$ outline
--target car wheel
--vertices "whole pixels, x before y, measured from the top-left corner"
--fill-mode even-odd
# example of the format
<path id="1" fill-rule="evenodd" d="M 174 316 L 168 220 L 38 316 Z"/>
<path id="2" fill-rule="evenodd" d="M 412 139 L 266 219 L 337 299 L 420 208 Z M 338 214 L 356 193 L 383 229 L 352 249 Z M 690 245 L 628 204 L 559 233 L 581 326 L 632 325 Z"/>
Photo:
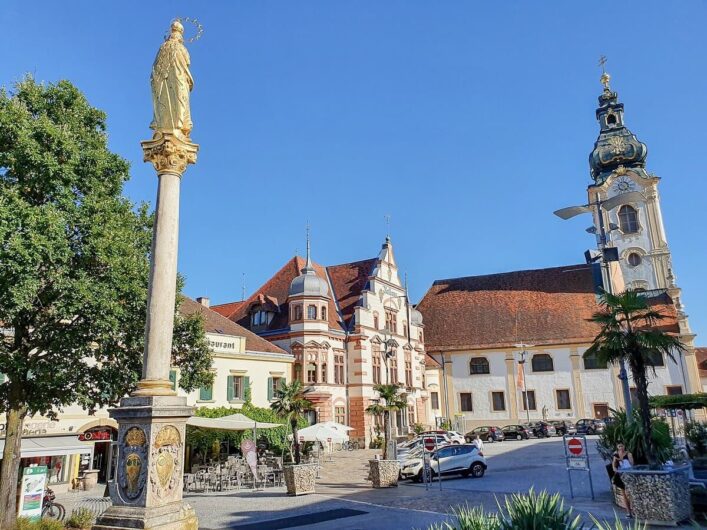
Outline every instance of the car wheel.
<path id="1" fill-rule="evenodd" d="M 477 463 L 472 464 L 470 468 L 470 473 L 473 478 L 480 478 L 484 476 L 485 472 L 485 468 L 482 464 L 477 462 Z"/>
<path id="2" fill-rule="evenodd" d="M 522 438 L 523 438 L 521 434 L 517 434 L 516 439 L 518 440 L 522 440 Z"/>
<path id="3" fill-rule="evenodd" d="M 420 470 L 417 474 L 413 476 L 412 480 L 416 483 L 420 483 L 423 482 L 423 469 L 420 469 Z"/>

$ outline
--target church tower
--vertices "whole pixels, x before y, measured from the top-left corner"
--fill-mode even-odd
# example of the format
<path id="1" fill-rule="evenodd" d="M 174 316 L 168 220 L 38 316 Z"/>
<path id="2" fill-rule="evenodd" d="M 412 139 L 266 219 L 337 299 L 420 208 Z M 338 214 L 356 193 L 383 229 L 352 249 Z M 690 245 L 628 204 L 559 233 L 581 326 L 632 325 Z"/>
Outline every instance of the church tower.
<path id="1" fill-rule="evenodd" d="M 667 292 L 676 306 L 682 341 L 692 350 L 694 339 L 681 299 L 681 290 L 677 285 L 662 217 L 658 187 L 660 178 L 646 170 L 647 147 L 626 126 L 624 120 L 624 105 L 618 99 L 618 94 L 609 87 L 610 77 L 605 71 L 600 78 L 604 88 L 598 99 L 599 103 L 596 114 L 600 129 L 599 135 L 589 156 L 590 173 L 593 182 L 588 188 L 589 203 L 606 200 L 621 194 L 634 192 L 633 201 L 602 213 L 609 246 L 618 248 L 619 262 L 626 288 L 639 289 L 647 291 L 658 290 Z M 595 228 L 599 231 L 599 220 L 595 212 Z M 688 361 L 694 360 L 694 353 L 688 352 Z"/>

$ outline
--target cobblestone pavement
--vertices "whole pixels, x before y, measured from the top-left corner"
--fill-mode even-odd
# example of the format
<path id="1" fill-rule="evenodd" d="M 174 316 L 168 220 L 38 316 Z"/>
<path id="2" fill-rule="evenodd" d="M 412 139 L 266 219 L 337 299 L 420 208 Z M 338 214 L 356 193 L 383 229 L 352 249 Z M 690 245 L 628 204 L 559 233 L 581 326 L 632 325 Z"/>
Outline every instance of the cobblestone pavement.
<path id="1" fill-rule="evenodd" d="M 560 492 L 579 514 L 585 517 L 590 513 L 599 518 L 613 519 L 615 509 L 611 502 L 608 479 L 603 464 L 590 441 L 590 457 L 593 468 L 592 476 L 595 490 L 595 500 L 590 499 L 587 473 L 574 472 L 576 498 L 570 499 L 568 478 L 564 463 L 561 438 L 487 444 L 484 450 L 490 468 L 482 479 L 449 477 L 443 480 L 441 492 L 438 481 L 428 486 L 403 481 L 398 488 L 375 489 L 365 480 L 368 473 L 368 461 L 377 451 L 365 450 L 338 452 L 323 459 L 320 477 L 317 481 L 316 494 L 294 497 L 287 496 L 284 487 L 268 488 L 264 491 L 252 491 L 187 494 L 184 499 L 196 509 L 201 529 L 256 529 L 260 530 L 294 528 L 351 530 L 356 529 L 374 530 L 426 528 L 433 523 L 445 520 L 451 508 L 466 504 L 495 511 L 497 499 L 501 502 L 506 494 L 526 491 L 531 487 L 552 492 Z"/>

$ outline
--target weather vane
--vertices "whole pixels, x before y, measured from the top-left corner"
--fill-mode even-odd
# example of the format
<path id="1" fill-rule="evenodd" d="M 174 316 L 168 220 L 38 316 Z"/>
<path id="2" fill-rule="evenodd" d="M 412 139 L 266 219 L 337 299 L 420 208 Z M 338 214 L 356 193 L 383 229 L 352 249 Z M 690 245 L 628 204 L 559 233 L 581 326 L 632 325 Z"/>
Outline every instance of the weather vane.
<path id="1" fill-rule="evenodd" d="M 192 43 L 200 39 L 203 33 L 203 26 L 197 19 L 189 17 L 178 17 L 173 20 L 179 21 L 183 23 L 189 23 L 193 25 L 196 29 L 196 33 L 191 38 L 187 39 L 187 42 Z"/>

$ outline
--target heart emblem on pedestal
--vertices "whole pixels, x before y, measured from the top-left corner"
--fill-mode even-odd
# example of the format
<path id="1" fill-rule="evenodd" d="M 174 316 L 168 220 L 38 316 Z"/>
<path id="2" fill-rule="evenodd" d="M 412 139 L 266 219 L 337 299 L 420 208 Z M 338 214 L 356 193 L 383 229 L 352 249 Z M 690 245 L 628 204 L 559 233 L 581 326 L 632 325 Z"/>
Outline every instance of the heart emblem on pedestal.
<path id="1" fill-rule="evenodd" d="M 173 455 L 168 452 L 164 451 L 159 453 L 155 463 L 156 471 L 160 486 L 164 489 L 167 488 L 175 466 L 175 461 Z"/>

